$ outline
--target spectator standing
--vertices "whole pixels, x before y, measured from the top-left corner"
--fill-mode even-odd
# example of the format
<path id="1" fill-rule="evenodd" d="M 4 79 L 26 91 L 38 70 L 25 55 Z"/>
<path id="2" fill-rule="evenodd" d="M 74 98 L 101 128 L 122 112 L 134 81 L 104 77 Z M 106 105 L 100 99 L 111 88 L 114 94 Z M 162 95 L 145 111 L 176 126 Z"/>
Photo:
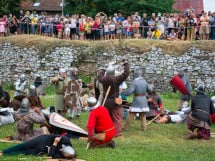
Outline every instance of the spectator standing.
<path id="1" fill-rule="evenodd" d="M 200 28 L 200 32 L 199 30 L 201 40 L 208 40 L 209 38 L 209 18 L 207 14 L 207 12 L 203 12 L 203 14 L 200 18 L 200 24 L 201 22 Z"/>
<path id="2" fill-rule="evenodd" d="M 30 34 L 30 23 L 31 21 L 30 16 L 30 12 L 28 11 L 26 11 L 25 15 L 21 20 L 21 21 L 24 25 L 24 33 L 26 34 Z"/>
<path id="3" fill-rule="evenodd" d="M 212 40 L 215 40 L 215 13 L 214 11 L 210 19 L 211 29 Z"/>
<path id="4" fill-rule="evenodd" d="M 6 27 L 6 23 L 3 18 L 0 18 L 0 37 L 5 37 Z"/>
<path id="5" fill-rule="evenodd" d="M 142 32 L 141 33 L 143 34 L 141 34 L 144 39 L 148 38 L 147 37 L 148 25 L 148 21 L 147 14 L 145 13 L 143 13 L 143 18 L 142 16 L 141 24 Z"/>

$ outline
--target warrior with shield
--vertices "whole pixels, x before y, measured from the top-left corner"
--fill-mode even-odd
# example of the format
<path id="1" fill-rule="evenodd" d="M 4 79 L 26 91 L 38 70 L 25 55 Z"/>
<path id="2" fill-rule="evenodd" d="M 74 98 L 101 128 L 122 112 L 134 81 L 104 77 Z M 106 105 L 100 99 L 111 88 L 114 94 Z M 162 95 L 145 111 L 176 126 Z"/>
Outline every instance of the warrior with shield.
<path id="1" fill-rule="evenodd" d="M 183 69 L 179 69 L 172 79 L 171 79 L 170 83 L 174 90 L 174 91 L 178 90 L 183 94 L 180 96 L 180 100 L 178 104 L 178 110 L 180 110 L 182 106 L 183 103 L 190 100 L 192 96 L 192 87 L 190 82 L 188 78 L 185 74 Z"/>
<path id="2" fill-rule="evenodd" d="M 69 82 L 65 92 L 64 99 L 65 107 L 64 111 L 68 111 L 66 110 L 70 109 L 70 114 L 69 114 L 71 119 L 73 118 L 75 113 L 76 113 L 76 116 L 79 117 L 81 112 L 82 106 L 81 107 L 80 97 L 81 87 L 81 83 L 78 78 L 78 69 L 74 67 L 75 68 L 72 68 Z"/>

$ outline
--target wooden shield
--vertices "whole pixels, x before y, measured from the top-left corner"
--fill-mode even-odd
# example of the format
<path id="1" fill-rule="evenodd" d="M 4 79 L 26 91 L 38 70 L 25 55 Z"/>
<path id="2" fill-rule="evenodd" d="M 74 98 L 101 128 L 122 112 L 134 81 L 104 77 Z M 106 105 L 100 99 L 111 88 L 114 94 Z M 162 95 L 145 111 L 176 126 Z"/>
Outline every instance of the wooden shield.
<path id="1" fill-rule="evenodd" d="M 71 108 L 72 108 L 78 104 L 79 95 L 81 90 L 80 84 L 79 84 L 78 80 L 71 80 L 68 82 L 68 86 L 67 86 L 64 99 L 66 107 Z"/>
<path id="2" fill-rule="evenodd" d="M 187 91 L 186 93 L 186 87 L 183 80 L 177 75 L 174 75 L 170 81 L 170 83 L 175 89 L 179 90 L 182 94 L 186 95 Z"/>

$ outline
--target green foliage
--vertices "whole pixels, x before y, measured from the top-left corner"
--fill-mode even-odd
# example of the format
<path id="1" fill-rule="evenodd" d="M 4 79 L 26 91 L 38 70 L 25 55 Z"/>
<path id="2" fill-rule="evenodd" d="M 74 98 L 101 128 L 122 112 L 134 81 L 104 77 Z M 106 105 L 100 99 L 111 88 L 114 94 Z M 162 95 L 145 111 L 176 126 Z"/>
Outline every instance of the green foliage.
<path id="1" fill-rule="evenodd" d="M 114 0 L 65 0 L 66 4 L 65 9 L 65 13 L 75 14 L 76 13 L 82 13 L 86 14 L 90 16 L 94 16 L 99 12 L 103 12 L 107 14 L 108 15 L 114 15 L 112 14 L 116 12 L 116 13 L 121 12 L 125 15 L 130 15 L 137 11 L 142 15 L 142 13 L 146 13 L 151 16 L 151 13 L 156 13 L 160 12 L 162 13 L 167 12 L 171 12 L 173 11 L 172 6 L 174 4 L 175 0 L 124 0 L 120 0 L 122 1 Z"/>
<path id="2" fill-rule="evenodd" d="M 10 13 L 14 14 L 18 13 L 19 9 L 19 5 L 21 1 L 24 1 L 22 0 L 1 0 L 0 3 L 0 17 L 2 17 L 4 15 L 8 15 Z"/>

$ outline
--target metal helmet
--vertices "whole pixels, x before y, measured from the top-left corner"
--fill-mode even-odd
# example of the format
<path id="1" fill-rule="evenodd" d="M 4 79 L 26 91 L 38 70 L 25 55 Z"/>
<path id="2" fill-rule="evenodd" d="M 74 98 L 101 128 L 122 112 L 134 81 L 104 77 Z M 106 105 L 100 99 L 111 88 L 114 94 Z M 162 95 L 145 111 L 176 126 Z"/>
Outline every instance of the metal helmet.
<path id="1" fill-rule="evenodd" d="M 115 75 L 115 68 L 111 65 L 109 65 L 106 70 L 106 75 Z"/>
<path id="2" fill-rule="evenodd" d="M 204 83 L 199 83 L 197 87 L 197 92 L 202 92 L 200 93 L 204 92 L 205 88 L 205 87 Z"/>
<path id="3" fill-rule="evenodd" d="M 22 108 L 30 108 L 30 103 L 28 99 L 29 98 L 24 98 L 21 103 Z"/>
<path id="4" fill-rule="evenodd" d="M 20 80 L 23 81 L 27 78 L 26 77 L 25 74 L 21 74 L 20 76 Z"/>
<path id="5" fill-rule="evenodd" d="M 97 103 L 97 99 L 94 97 L 90 97 L 87 99 L 87 103 L 89 107 L 90 108 L 96 105 Z"/>
<path id="6" fill-rule="evenodd" d="M 65 73 L 67 71 L 63 68 L 60 68 L 59 71 L 59 73 Z"/>
<path id="7" fill-rule="evenodd" d="M 215 96 L 212 96 L 211 99 L 214 104 L 215 104 Z"/>
<path id="8" fill-rule="evenodd" d="M 134 78 L 142 77 L 143 75 L 143 73 L 142 69 L 138 68 L 139 69 L 135 69 L 134 74 Z"/>
<path id="9" fill-rule="evenodd" d="M 178 75 L 182 78 L 184 75 L 184 70 L 182 69 L 178 69 Z"/>
<path id="10" fill-rule="evenodd" d="M 72 146 L 68 145 L 64 145 L 63 143 L 62 148 L 61 150 L 60 150 L 65 158 L 71 158 L 75 156 L 75 151 Z"/>

